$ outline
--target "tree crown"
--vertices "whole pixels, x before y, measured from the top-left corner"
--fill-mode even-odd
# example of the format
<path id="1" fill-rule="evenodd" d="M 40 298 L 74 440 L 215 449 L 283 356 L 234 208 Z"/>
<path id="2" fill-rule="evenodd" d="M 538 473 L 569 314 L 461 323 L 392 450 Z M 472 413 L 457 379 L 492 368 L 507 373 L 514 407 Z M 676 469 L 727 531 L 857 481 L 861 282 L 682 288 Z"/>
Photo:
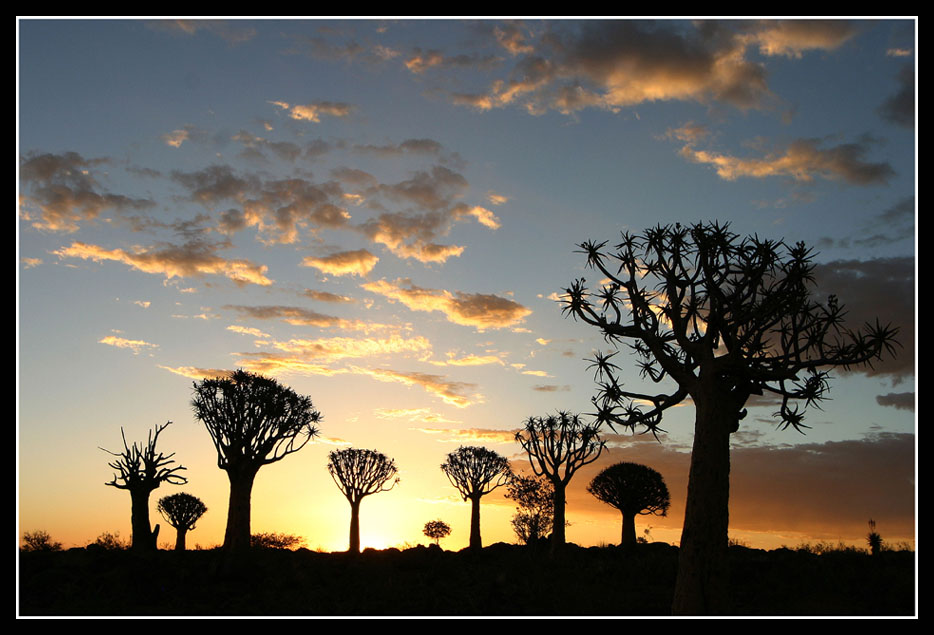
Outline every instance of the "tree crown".
<path id="1" fill-rule="evenodd" d="M 617 345 L 625 340 L 638 357 L 641 375 L 659 383 L 669 377 L 678 385 L 674 393 L 649 395 L 623 390 L 612 354 L 597 353 L 592 363 L 599 389 L 593 400 L 599 421 L 631 428 L 642 426 L 655 434 L 663 411 L 702 391 L 713 380 L 722 400 L 728 400 L 740 420 L 745 415 L 744 404 L 750 395 L 772 394 L 782 402 L 776 414 L 784 427 L 802 428 L 804 409 L 823 399 L 828 387 L 828 372 L 821 367 L 867 365 L 894 350 L 897 329 L 877 323 L 853 331 L 843 325 L 844 307 L 831 295 L 823 305 L 813 298 L 815 255 L 802 242 L 792 246 L 754 236 L 742 238 L 729 230 L 729 224 L 700 223 L 690 226 L 658 226 L 638 235 L 623 231 L 621 242 L 610 250 L 606 241 L 581 243 L 588 265 L 608 281 L 599 291 L 589 291 L 583 278 L 574 282 L 563 294 L 564 313 L 600 329 L 609 343 Z"/>
<path id="2" fill-rule="evenodd" d="M 310 397 L 300 395 L 270 378 L 238 369 L 228 376 L 202 380 L 194 384 L 195 397 L 192 401 L 195 417 L 206 425 L 218 453 L 218 467 L 227 470 L 234 466 L 250 465 L 257 468 L 277 461 L 300 449 L 320 433 L 316 425 L 323 417 L 314 408 Z"/>
<path id="3" fill-rule="evenodd" d="M 157 509 L 163 517 L 169 524 L 177 529 L 182 528 L 189 531 L 195 529 L 195 524 L 207 510 L 207 506 L 198 498 L 184 491 L 161 498 L 157 504 Z"/>
<path id="4" fill-rule="evenodd" d="M 451 534 L 452 530 L 448 524 L 441 520 L 433 520 L 427 522 L 424 527 L 423 530 L 424 535 L 436 541 L 436 543 L 441 539 Z"/>
<path id="5" fill-rule="evenodd" d="M 441 469 L 451 483 L 460 493 L 464 500 L 475 497 L 482 497 L 508 482 L 511 474 L 511 470 L 508 460 L 494 451 L 483 447 L 469 446 L 462 446 L 456 451 L 448 454 L 445 462 L 441 465 Z"/>
<path id="6" fill-rule="evenodd" d="M 560 410 L 556 415 L 550 415 L 543 417 L 531 417 L 527 420 L 523 429 L 516 433 L 515 440 L 528 454 L 533 471 L 537 475 L 546 477 L 555 484 L 561 483 L 566 485 L 579 468 L 598 459 L 605 447 L 605 442 L 599 439 L 599 420 L 587 424 L 578 416 Z"/>
<path id="7" fill-rule="evenodd" d="M 593 479 L 587 488 L 589 492 L 599 500 L 629 515 L 652 515 L 665 516 L 670 505 L 670 495 L 663 478 L 656 470 L 640 464 L 627 462 L 620 462 L 606 468 Z"/>
<path id="8" fill-rule="evenodd" d="M 187 483 L 187 479 L 176 472 L 187 469 L 180 465 L 170 467 L 174 462 L 174 453 L 166 455 L 156 450 L 159 434 L 173 422 L 169 421 L 162 425 L 156 426 L 155 430 L 150 430 L 146 445 L 135 442 L 130 447 L 127 443 L 123 428 L 121 428 L 124 450 L 118 454 L 100 447 L 100 449 L 118 458 L 107 464 L 116 471 L 112 480 L 105 484 L 121 489 L 150 492 L 158 487 L 163 482 L 178 485 Z"/>
<path id="9" fill-rule="evenodd" d="M 346 498 L 353 504 L 366 496 L 383 491 L 390 491 L 400 480 L 397 476 L 387 488 L 386 484 L 399 472 L 394 460 L 374 450 L 347 448 L 329 452 L 327 468 L 332 478 Z"/>

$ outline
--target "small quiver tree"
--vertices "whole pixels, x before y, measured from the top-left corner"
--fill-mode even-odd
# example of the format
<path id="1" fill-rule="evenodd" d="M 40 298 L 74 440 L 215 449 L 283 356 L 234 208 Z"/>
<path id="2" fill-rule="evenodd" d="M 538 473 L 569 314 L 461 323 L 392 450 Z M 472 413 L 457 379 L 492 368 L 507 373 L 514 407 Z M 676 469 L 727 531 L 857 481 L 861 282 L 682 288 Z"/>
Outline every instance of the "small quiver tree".
<path id="1" fill-rule="evenodd" d="M 441 466 L 450 483 L 458 490 L 464 501 L 471 500 L 471 518 L 469 544 L 470 550 L 478 550 L 482 548 L 480 525 L 480 500 L 485 495 L 510 481 L 511 471 L 508 460 L 494 451 L 483 447 L 469 446 L 462 446 L 456 451 L 448 454 L 446 460 Z"/>
<path id="2" fill-rule="evenodd" d="M 158 502 L 157 509 L 166 521 L 177 530 L 175 550 L 183 552 L 186 548 L 186 534 L 195 529 L 195 524 L 208 509 L 198 497 L 182 492 L 162 497 Z"/>
<path id="3" fill-rule="evenodd" d="M 880 554 L 881 552 L 883 540 L 880 534 L 876 532 L 876 522 L 870 518 L 869 523 L 870 532 L 867 535 L 867 541 L 871 555 L 876 556 Z"/>
<path id="4" fill-rule="evenodd" d="M 448 524 L 441 520 L 433 520 L 426 523 L 423 530 L 424 535 L 433 540 L 435 545 L 439 546 L 440 539 L 444 538 L 451 534 L 452 530 Z"/>
<path id="5" fill-rule="evenodd" d="M 390 490 L 401 480 L 395 475 L 399 472 L 393 460 L 383 454 L 374 450 L 348 448 L 330 452 L 327 468 L 332 478 L 351 506 L 351 515 L 348 552 L 360 553 L 360 505 L 364 497 L 377 493 Z M 390 486 L 385 485 L 391 481 Z"/>
<path id="6" fill-rule="evenodd" d="M 150 524 L 149 507 L 149 499 L 151 492 L 165 482 L 175 485 L 187 484 L 187 479 L 176 472 L 187 469 L 180 465 L 174 465 L 173 454 L 165 455 L 155 450 L 159 434 L 172 422 L 170 421 L 150 431 L 146 445 L 135 443 L 128 446 L 122 427 L 121 432 L 125 449 L 118 454 L 100 447 L 117 459 L 107 464 L 116 471 L 114 478 L 105 485 L 129 491 L 131 498 L 131 517 L 132 539 L 131 548 L 136 551 L 156 551 L 159 526 L 153 531 Z"/>
<path id="7" fill-rule="evenodd" d="M 564 411 L 544 417 L 529 417 L 523 429 L 516 433 L 515 440 L 527 453 L 534 473 L 549 479 L 554 490 L 554 512 L 552 538 L 552 552 L 560 549 L 566 542 L 566 492 L 568 484 L 578 469 L 597 460 L 605 447 L 605 443 L 598 437 L 599 422 L 586 423 L 577 416 Z"/>
<path id="8" fill-rule="evenodd" d="M 322 419 L 309 397 L 300 395 L 270 378 L 238 369 L 227 376 L 201 380 L 195 383 L 192 404 L 195 417 L 205 424 L 217 451 L 218 467 L 226 472 L 230 483 L 228 514 L 223 548 L 227 553 L 238 553 L 249 549 L 251 542 L 251 494 L 256 475 L 261 467 L 276 462 L 301 449 L 320 433 L 316 425 Z"/>
<path id="9" fill-rule="evenodd" d="M 621 462 L 606 468 L 593 479 L 587 489 L 597 499 L 617 509 L 622 515 L 621 546 L 631 546 L 636 544 L 635 517 L 639 515 L 649 515 L 666 516 L 670 503 L 669 491 L 661 475 L 653 469 L 636 463 Z"/>

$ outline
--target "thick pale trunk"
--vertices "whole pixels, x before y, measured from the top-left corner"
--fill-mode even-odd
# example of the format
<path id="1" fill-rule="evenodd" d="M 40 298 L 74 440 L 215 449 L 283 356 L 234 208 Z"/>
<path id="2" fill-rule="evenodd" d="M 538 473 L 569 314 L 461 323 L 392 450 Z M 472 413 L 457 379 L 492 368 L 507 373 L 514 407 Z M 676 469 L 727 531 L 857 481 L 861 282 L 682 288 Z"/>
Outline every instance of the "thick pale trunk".
<path id="1" fill-rule="evenodd" d="M 251 499 L 252 487 L 255 479 L 256 471 L 252 469 L 237 471 L 228 469 L 228 474 L 230 485 L 230 491 L 227 522 L 223 547 L 226 552 L 242 552 L 248 550 L 250 546 L 251 528 Z"/>
<path id="2" fill-rule="evenodd" d="M 471 518 L 470 531 L 469 546 L 471 550 L 481 550 L 482 544 L 480 526 L 480 496 L 473 496 L 471 499 Z"/>
<path id="3" fill-rule="evenodd" d="M 360 501 L 350 502 L 351 508 L 351 514 L 349 534 L 349 547 L 348 551 L 351 553 L 360 553 L 360 523 L 359 519 L 360 509 Z"/>
<path id="4" fill-rule="evenodd" d="M 150 490 L 131 490 L 131 509 L 132 549 L 136 551 L 150 551 L 155 550 L 156 546 L 150 523 L 149 510 L 149 504 Z"/>
<path id="5" fill-rule="evenodd" d="M 564 483 L 558 482 L 554 482 L 554 511 L 551 547 L 553 553 L 566 544 L 566 487 Z"/>
<path id="6" fill-rule="evenodd" d="M 738 422 L 735 408 L 729 407 L 727 400 L 715 398 L 695 399 L 696 419 L 684 523 L 680 545 L 678 573 L 672 610 L 677 615 L 723 614 L 728 611 L 728 583 L 727 558 L 729 513 L 730 459 L 730 434 L 735 431 Z"/>
<path id="7" fill-rule="evenodd" d="M 631 546 L 637 544 L 635 526 L 635 514 L 631 514 L 624 512 L 622 512 L 621 546 Z"/>

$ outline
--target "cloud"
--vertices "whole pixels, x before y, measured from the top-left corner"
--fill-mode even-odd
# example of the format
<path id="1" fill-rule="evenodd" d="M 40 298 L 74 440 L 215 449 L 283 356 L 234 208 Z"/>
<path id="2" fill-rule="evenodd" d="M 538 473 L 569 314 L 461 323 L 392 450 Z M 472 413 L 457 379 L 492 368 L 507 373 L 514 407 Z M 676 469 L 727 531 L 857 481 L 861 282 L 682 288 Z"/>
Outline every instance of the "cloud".
<path id="1" fill-rule="evenodd" d="M 465 445 L 510 444 L 515 443 L 515 435 L 518 430 L 500 430 L 475 428 L 469 429 L 452 429 L 420 428 L 416 430 L 426 434 L 441 436 L 441 441 Z"/>
<path id="2" fill-rule="evenodd" d="M 877 395 L 876 400 L 879 405 L 886 407 L 892 407 L 901 410 L 908 410 L 913 412 L 916 410 L 915 401 L 915 392 L 903 392 L 901 393 L 888 393 L 884 395 Z"/>
<path id="3" fill-rule="evenodd" d="M 270 335 L 258 329 L 254 328 L 245 327 L 237 325 L 229 325 L 225 329 L 240 334 L 249 335 L 258 338 L 269 338 Z"/>
<path id="4" fill-rule="evenodd" d="M 328 116 L 341 118 L 349 116 L 354 108 L 351 104 L 343 102 L 321 101 L 317 101 L 306 104 L 290 104 L 286 102 L 278 101 L 268 102 L 279 107 L 287 111 L 292 119 L 303 121 L 310 121 L 319 124 L 321 116 Z"/>
<path id="5" fill-rule="evenodd" d="M 138 354 L 142 351 L 154 348 L 158 348 L 158 344 L 154 344 L 141 340 L 132 340 L 113 335 L 102 337 L 98 342 L 119 348 L 131 349 L 134 355 Z"/>
<path id="6" fill-rule="evenodd" d="M 457 359 L 453 354 L 449 354 L 448 360 L 432 360 L 428 363 L 439 366 L 474 366 L 498 364 L 503 366 L 505 363 L 501 358 L 493 355 L 486 355 L 482 356 L 474 355 L 468 355 Z"/>
<path id="7" fill-rule="evenodd" d="M 189 136 L 188 130 L 182 129 L 176 129 L 169 133 L 162 134 L 163 141 L 168 145 L 175 148 L 179 148 L 183 142 L 187 140 Z"/>
<path id="8" fill-rule="evenodd" d="M 102 247 L 80 242 L 73 242 L 70 246 L 52 252 L 60 258 L 78 258 L 97 262 L 108 261 L 120 262 L 134 269 L 147 273 L 164 275 L 167 279 L 193 277 L 205 275 L 219 275 L 229 279 L 238 285 L 253 284 L 264 286 L 271 285 L 273 281 L 266 276 L 267 267 L 243 259 L 229 260 L 216 255 L 219 246 L 199 241 L 193 241 L 180 245 L 169 244 L 154 248 L 137 248 L 131 252 L 121 249 L 106 249 Z"/>
<path id="9" fill-rule="evenodd" d="M 879 107 L 879 113 L 885 119 L 902 127 L 913 130 L 915 126 L 915 108 L 916 96 L 914 67 L 909 64 L 902 67 L 897 77 L 898 85 L 898 90 Z"/>
<path id="10" fill-rule="evenodd" d="M 397 335 L 392 335 L 385 338 L 355 338 L 341 337 L 310 339 L 295 338 L 285 341 L 279 341 L 272 344 L 274 348 L 304 360 L 314 360 L 328 363 L 347 358 L 373 357 L 399 353 L 424 355 L 431 352 L 431 344 L 426 338 L 419 336 L 408 338 Z"/>
<path id="11" fill-rule="evenodd" d="M 411 422 L 434 423 L 457 423 L 455 421 L 448 419 L 442 415 L 434 412 L 428 408 L 400 408 L 396 409 L 388 408 L 376 408 L 373 412 L 379 419 L 406 419 Z"/>
<path id="12" fill-rule="evenodd" d="M 457 324 L 474 327 L 478 330 L 506 328 L 514 326 L 521 322 L 532 311 L 511 300 L 491 294 L 467 293 L 416 287 L 408 280 L 399 280 L 392 282 L 383 280 L 362 284 L 362 288 L 401 303 L 411 310 L 430 312 L 437 311 L 443 313 L 447 320 Z"/>
<path id="13" fill-rule="evenodd" d="M 313 326 L 321 328 L 336 328 L 345 330 L 362 331 L 367 333 L 380 330 L 394 328 L 389 325 L 346 319 L 324 314 L 308 309 L 293 306 L 273 305 L 250 306 L 244 305 L 225 305 L 223 309 L 235 311 L 246 318 L 264 320 L 281 320 L 292 325 L 303 326 Z"/>
<path id="14" fill-rule="evenodd" d="M 161 365 L 158 367 L 181 376 L 196 380 L 229 376 L 233 371 L 225 369 L 217 369 L 203 368 L 188 366 L 170 367 Z"/>
<path id="15" fill-rule="evenodd" d="M 326 274 L 338 276 L 349 275 L 364 277 L 370 273 L 380 259 L 365 249 L 358 250 L 341 252 L 323 257 L 305 257 L 302 261 L 302 266 L 313 267 Z"/>
<path id="16" fill-rule="evenodd" d="M 301 294 L 305 296 L 317 301 L 333 303 L 352 303 L 357 301 L 354 298 L 347 296 L 319 290 L 306 289 Z"/>
<path id="17" fill-rule="evenodd" d="M 561 391 L 563 392 L 570 391 L 570 385 L 560 385 L 540 384 L 532 387 L 533 390 L 540 392 L 557 392 Z"/>
<path id="18" fill-rule="evenodd" d="M 123 195 L 103 191 L 92 172 L 100 166 L 109 163 L 108 159 L 88 159 L 75 152 L 67 152 L 60 154 L 28 154 L 20 161 L 19 176 L 23 192 L 20 196 L 20 216 L 38 230 L 73 233 L 79 229 L 79 223 L 96 219 L 108 211 L 124 212 L 150 209 L 156 204 L 148 199 L 131 198 Z"/>
<path id="19" fill-rule="evenodd" d="M 279 376 L 293 374 L 312 376 L 331 376 L 348 373 L 346 369 L 337 369 L 295 357 L 264 352 L 250 353 L 237 353 L 239 366 L 248 371 L 269 376 Z"/>
<path id="20" fill-rule="evenodd" d="M 698 149 L 690 144 L 683 146 L 680 155 L 694 162 L 711 165 L 722 179 L 732 181 L 743 177 L 762 178 L 777 176 L 790 177 L 797 181 L 810 182 L 817 178 L 839 180 L 858 185 L 885 184 L 895 174 L 888 162 L 870 163 L 863 159 L 868 149 L 868 144 L 864 142 L 849 143 L 823 148 L 817 139 L 800 139 L 792 142 L 779 151 L 769 153 L 760 158 L 742 158 Z"/>
<path id="21" fill-rule="evenodd" d="M 256 31 L 251 27 L 243 27 L 241 22 L 231 22 L 224 20 L 205 20 L 177 19 L 175 20 L 158 20 L 148 21 L 147 25 L 151 30 L 160 31 L 177 35 L 194 36 L 200 31 L 204 31 L 222 39 L 233 46 L 249 41 L 255 37 Z"/>
<path id="22" fill-rule="evenodd" d="M 383 382 L 397 382 L 409 386 L 418 386 L 440 398 L 446 404 L 460 408 L 464 408 L 476 403 L 477 396 L 469 397 L 463 393 L 477 388 L 475 384 L 462 382 L 448 381 L 444 376 L 425 373 L 370 368 L 352 367 L 351 371 L 359 374 L 366 375 Z"/>
<path id="23" fill-rule="evenodd" d="M 746 41 L 757 46 L 761 53 L 768 56 L 783 56 L 800 59 L 805 52 L 812 50 L 833 51 L 855 36 L 858 32 L 855 25 L 846 21 L 832 20 L 764 20 L 754 23 L 750 31 L 741 37 Z"/>

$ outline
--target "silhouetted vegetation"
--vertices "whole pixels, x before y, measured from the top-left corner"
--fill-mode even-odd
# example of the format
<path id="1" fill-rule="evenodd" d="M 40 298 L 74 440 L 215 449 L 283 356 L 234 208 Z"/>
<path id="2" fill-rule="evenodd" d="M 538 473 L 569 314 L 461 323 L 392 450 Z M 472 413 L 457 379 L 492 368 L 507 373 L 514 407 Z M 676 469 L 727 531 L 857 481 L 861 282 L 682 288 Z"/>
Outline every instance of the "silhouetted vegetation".
<path id="1" fill-rule="evenodd" d="M 639 515 L 652 515 L 665 516 L 670 505 L 670 497 L 668 489 L 661 475 L 653 469 L 643 465 L 629 462 L 620 462 L 606 468 L 595 477 L 588 486 L 588 491 L 599 500 L 619 510 L 622 516 L 621 546 L 636 544 L 635 517 Z"/>
<path id="2" fill-rule="evenodd" d="M 360 505 L 364 497 L 377 493 L 390 490 L 401 480 L 395 475 L 399 472 L 393 460 L 378 451 L 350 448 L 329 452 L 327 468 L 332 478 L 351 505 L 351 517 L 349 535 L 349 552 L 359 553 L 360 549 Z M 392 484 L 386 487 L 391 480 Z"/>
<path id="3" fill-rule="evenodd" d="M 423 530 L 424 535 L 433 540 L 434 540 L 436 545 L 439 545 L 441 539 L 446 537 L 451 534 L 452 530 L 448 524 L 441 520 L 433 520 L 427 522 L 424 527 Z"/>
<path id="4" fill-rule="evenodd" d="M 172 423 L 168 422 L 150 431 L 146 446 L 134 442 L 132 446 L 128 446 L 122 427 L 121 433 L 125 450 L 118 454 L 102 448 L 101 449 L 118 458 L 107 465 L 117 471 L 111 481 L 105 484 L 113 487 L 129 491 L 131 499 L 132 548 L 137 550 L 152 551 L 156 550 L 159 526 L 153 531 L 150 524 L 149 511 L 149 498 L 152 491 L 156 489 L 164 482 L 176 485 L 186 484 L 188 479 L 176 473 L 187 468 L 180 465 L 172 466 L 175 462 L 172 458 L 174 454 L 164 455 L 156 450 L 159 434 Z"/>
<path id="5" fill-rule="evenodd" d="M 867 540 L 871 555 L 877 555 L 881 552 L 883 540 L 880 534 L 876 532 L 876 522 L 870 518 L 869 523 L 870 530 L 867 536 Z"/>
<path id="6" fill-rule="evenodd" d="M 251 535 L 251 546 L 255 548 L 266 549 L 286 549 L 291 550 L 305 547 L 307 540 L 303 537 L 291 534 L 279 532 L 260 532 Z"/>
<path id="7" fill-rule="evenodd" d="M 62 550 L 62 542 L 53 541 L 49 533 L 43 530 L 37 530 L 35 531 L 25 532 L 22 539 L 21 550 L 28 552 L 53 552 Z"/>
<path id="8" fill-rule="evenodd" d="M 113 532 L 104 532 L 97 536 L 93 542 L 88 544 L 88 549 L 95 549 L 107 551 L 124 551 L 130 549 L 131 545 L 119 536 L 119 531 Z"/>
<path id="9" fill-rule="evenodd" d="M 556 414 L 543 417 L 531 417 L 525 422 L 524 429 L 516 434 L 515 440 L 528 454 L 533 471 L 536 475 L 545 477 L 551 482 L 554 492 L 554 512 L 551 544 L 553 552 L 559 549 L 566 543 L 566 489 L 573 476 L 580 468 L 597 460 L 606 445 L 599 437 L 599 423 L 586 423 L 577 416 L 563 411 Z"/>
<path id="10" fill-rule="evenodd" d="M 549 480 L 542 476 L 534 476 L 514 475 L 507 486 L 506 498 L 514 500 L 517 506 L 517 511 L 511 520 L 511 524 L 518 539 L 525 544 L 534 544 L 548 537 L 552 532 L 554 516 L 554 489 Z"/>
<path id="11" fill-rule="evenodd" d="M 158 502 L 157 509 L 166 521 L 175 528 L 177 533 L 175 549 L 181 551 L 186 550 L 186 537 L 188 532 L 195 529 L 195 524 L 207 511 L 206 505 L 195 496 L 182 492 L 161 498 Z"/>
<path id="12" fill-rule="evenodd" d="M 508 460 L 494 451 L 482 447 L 470 446 L 462 446 L 456 451 L 448 454 L 445 462 L 440 467 L 451 483 L 460 493 L 464 501 L 471 500 L 471 519 L 469 545 L 472 550 L 479 550 L 482 546 L 480 523 L 480 501 L 482 497 L 509 482 L 511 471 Z"/>
<path id="13" fill-rule="evenodd" d="M 755 236 L 741 238 L 726 225 L 700 223 L 690 226 L 659 226 L 638 234 L 623 232 L 620 243 L 610 250 L 606 241 L 581 243 L 588 265 L 607 281 L 599 291 L 590 292 L 581 278 L 564 291 L 564 312 L 598 329 L 611 345 L 628 344 L 637 355 L 642 376 L 656 383 L 671 380 L 677 386 L 673 393 L 648 394 L 623 389 L 613 358 L 617 353 L 597 353 L 593 361 L 598 389 L 593 399 L 598 423 L 629 430 L 639 428 L 657 435 L 664 412 L 690 398 L 695 407 L 694 440 L 680 556 L 678 587 L 672 609 L 681 614 L 721 613 L 726 610 L 730 435 L 738 430 L 750 396 L 766 396 L 780 401 L 775 415 L 783 428 L 804 429 L 804 411 L 824 399 L 829 388 L 827 367 L 850 367 L 869 364 L 886 353 L 893 354 L 897 329 L 877 323 L 855 331 L 843 326 L 844 308 L 832 294 L 822 305 L 814 297 L 814 255 L 802 242 L 793 246 Z"/>
<path id="14" fill-rule="evenodd" d="M 246 551 L 250 545 L 251 494 L 255 477 L 261 467 L 278 461 L 302 448 L 320 433 L 316 425 L 322 419 L 309 397 L 299 395 L 275 380 L 238 369 L 229 376 L 203 380 L 194 384 L 195 397 L 192 401 L 195 417 L 204 423 L 213 440 L 218 457 L 218 466 L 226 471 L 230 484 L 230 493 L 224 549 L 236 553 Z"/>
<path id="15" fill-rule="evenodd" d="M 216 615 L 247 616 L 662 616 L 669 614 L 677 570 L 678 548 L 657 541 L 627 549 L 612 547 L 581 548 L 569 543 L 557 557 L 545 557 L 540 551 L 523 546 L 497 543 L 476 551 L 455 552 L 422 546 L 407 549 L 365 550 L 359 555 L 319 553 L 307 550 L 257 549 L 245 554 L 239 567 L 227 570 L 223 550 L 159 551 L 141 558 L 132 551 L 76 549 L 60 552 L 22 552 L 19 557 L 19 613 L 26 616 L 99 616 L 116 615 L 165 616 Z M 817 554 L 789 549 L 767 551 L 732 546 L 728 552 L 733 573 L 729 589 L 733 615 L 893 616 L 914 614 L 915 553 L 884 551 L 875 558 L 863 550 Z"/>

